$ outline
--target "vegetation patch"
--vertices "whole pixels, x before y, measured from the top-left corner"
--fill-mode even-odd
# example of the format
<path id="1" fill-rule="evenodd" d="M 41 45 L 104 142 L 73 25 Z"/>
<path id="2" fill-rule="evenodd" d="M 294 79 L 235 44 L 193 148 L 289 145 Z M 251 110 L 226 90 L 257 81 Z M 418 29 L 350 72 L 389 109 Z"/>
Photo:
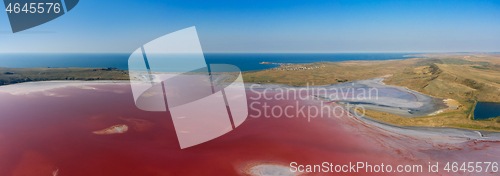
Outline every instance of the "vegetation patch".
<path id="1" fill-rule="evenodd" d="M 47 67 L 31 68 L 12 68 L 0 67 L 0 73 L 5 73 L 0 75 L 0 85 L 5 85 L 25 82 L 38 81 L 63 80 L 129 80 L 128 72 L 126 71 L 114 68 L 51 68 Z"/>

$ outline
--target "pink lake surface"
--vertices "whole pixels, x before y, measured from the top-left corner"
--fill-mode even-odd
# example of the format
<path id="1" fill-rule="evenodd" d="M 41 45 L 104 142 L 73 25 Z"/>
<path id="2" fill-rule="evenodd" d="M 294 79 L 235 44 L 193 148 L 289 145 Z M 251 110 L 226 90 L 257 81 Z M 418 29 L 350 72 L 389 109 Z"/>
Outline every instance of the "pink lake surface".
<path id="1" fill-rule="evenodd" d="M 325 162 L 342 165 L 358 162 L 367 162 L 374 165 L 389 164 L 395 166 L 401 164 L 407 165 L 422 164 L 424 173 L 369 173 L 373 175 L 466 175 L 471 173 L 449 173 L 442 170 L 442 164 L 449 162 L 479 162 L 491 161 L 500 162 L 500 143 L 463 139 L 449 139 L 436 140 L 432 137 L 412 136 L 400 134 L 365 123 L 358 119 L 346 115 L 332 118 L 318 117 L 310 120 L 302 115 L 290 118 L 283 115 L 278 117 L 249 117 L 239 127 L 224 135 L 213 140 L 185 149 L 180 149 L 172 120 L 168 112 L 149 112 L 140 110 L 135 106 L 129 84 L 101 84 L 89 85 L 96 89 L 83 89 L 75 87 L 66 87 L 20 95 L 12 95 L 8 93 L 0 93 L 0 176 L 44 175 L 73 176 L 108 176 L 112 175 L 131 176 L 143 175 L 154 176 L 177 175 L 245 175 L 244 170 L 246 166 L 257 163 L 273 163 L 287 166 L 292 162 L 305 165 L 319 165 Z M 92 133 L 119 124 L 128 125 L 128 130 L 122 134 L 100 135 Z M 296 105 L 296 100 L 249 100 L 249 104 L 255 101 L 274 106 Z M 428 162 L 440 162 L 440 173 L 427 173 Z M 300 100 L 299 105 L 320 107 L 320 100 Z M 361 168 L 362 173 L 339 173 L 346 175 L 369 175 Z M 480 172 L 473 175 L 495 175 L 499 173 Z M 311 173 L 308 175 L 330 175 L 333 173 Z M 250 115 L 256 115 L 255 111 L 249 110 Z M 253 96 L 251 91 L 247 91 L 248 97 Z"/>

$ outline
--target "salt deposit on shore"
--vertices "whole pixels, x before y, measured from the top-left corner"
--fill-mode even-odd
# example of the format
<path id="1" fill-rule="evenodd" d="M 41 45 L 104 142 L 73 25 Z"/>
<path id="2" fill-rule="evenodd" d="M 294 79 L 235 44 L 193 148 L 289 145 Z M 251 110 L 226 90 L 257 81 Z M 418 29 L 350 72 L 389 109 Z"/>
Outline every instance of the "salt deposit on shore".
<path id="1" fill-rule="evenodd" d="M 405 117 L 417 117 L 426 116 L 439 110 L 448 108 L 443 99 L 431 97 L 403 87 L 386 85 L 382 82 L 385 78 L 375 78 L 377 79 L 372 79 L 342 83 L 332 85 L 297 87 L 284 85 L 268 84 L 260 84 L 259 89 L 293 89 L 298 90 L 305 89 L 309 90 L 309 94 L 329 101 L 334 101 L 340 104 L 362 105 L 365 109 L 389 113 Z M 250 88 L 253 84 L 245 84 L 246 87 Z"/>
<path id="2" fill-rule="evenodd" d="M 115 125 L 105 129 L 97 131 L 93 131 L 94 134 L 102 135 L 117 134 L 124 133 L 128 131 L 128 126 L 124 124 L 120 124 L 122 125 Z"/>
<path id="3" fill-rule="evenodd" d="M 39 82 L 30 82 L 14 84 L 8 85 L 0 86 L 0 93 L 8 93 L 14 95 L 22 95 L 29 94 L 35 92 L 40 92 L 53 89 L 59 88 L 70 87 L 74 87 L 82 89 L 96 89 L 92 87 L 92 85 L 101 84 L 129 84 L 129 81 L 43 81 Z"/>
<path id="4" fill-rule="evenodd" d="M 290 172 L 290 168 L 289 166 L 276 163 L 264 162 L 255 162 L 257 163 L 252 163 L 246 166 L 243 170 L 243 171 L 246 175 L 255 176 L 295 176 L 302 175 L 301 173 L 297 172 Z"/>

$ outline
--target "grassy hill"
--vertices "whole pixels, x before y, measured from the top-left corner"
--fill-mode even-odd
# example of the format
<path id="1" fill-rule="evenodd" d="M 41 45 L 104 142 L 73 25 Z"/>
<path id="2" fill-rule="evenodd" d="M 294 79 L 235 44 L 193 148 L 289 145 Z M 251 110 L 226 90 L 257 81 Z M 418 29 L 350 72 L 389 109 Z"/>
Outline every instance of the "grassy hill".
<path id="1" fill-rule="evenodd" d="M 433 96 L 443 98 L 450 98 L 462 101 L 477 101 L 500 102 L 500 65 L 487 62 L 478 62 L 465 59 L 471 57 L 455 57 L 439 59 L 432 58 L 423 60 L 414 66 L 405 68 L 395 74 L 391 77 L 383 81 L 388 84 L 402 86 Z"/>

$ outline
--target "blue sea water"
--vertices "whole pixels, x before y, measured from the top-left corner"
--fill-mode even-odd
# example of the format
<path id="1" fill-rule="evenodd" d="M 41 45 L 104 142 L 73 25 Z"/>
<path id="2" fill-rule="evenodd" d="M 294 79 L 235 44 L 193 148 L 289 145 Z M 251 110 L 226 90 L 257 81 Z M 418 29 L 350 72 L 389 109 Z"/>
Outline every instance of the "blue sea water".
<path id="1" fill-rule="evenodd" d="M 405 59 L 405 55 L 416 53 L 313 53 L 309 54 L 287 53 L 205 53 L 204 56 L 208 64 L 230 64 L 238 66 L 243 71 L 251 71 L 267 69 L 276 67 L 279 65 L 259 64 L 262 62 L 285 63 L 308 63 L 326 61 L 336 62 L 341 61 L 368 60 L 380 60 Z M 31 67 L 113 67 L 124 70 L 128 70 L 128 59 L 131 54 L 123 53 L 95 53 L 91 54 L 85 53 L 60 53 L 54 54 L 46 53 L 40 54 L 28 53 L 2 53 L 0 56 L 0 67 L 12 67 L 16 68 Z"/>
<path id="2" fill-rule="evenodd" d="M 500 116 L 500 103 L 484 102 L 478 102 L 475 108 L 474 113 L 474 119 L 486 119 Z"/>

